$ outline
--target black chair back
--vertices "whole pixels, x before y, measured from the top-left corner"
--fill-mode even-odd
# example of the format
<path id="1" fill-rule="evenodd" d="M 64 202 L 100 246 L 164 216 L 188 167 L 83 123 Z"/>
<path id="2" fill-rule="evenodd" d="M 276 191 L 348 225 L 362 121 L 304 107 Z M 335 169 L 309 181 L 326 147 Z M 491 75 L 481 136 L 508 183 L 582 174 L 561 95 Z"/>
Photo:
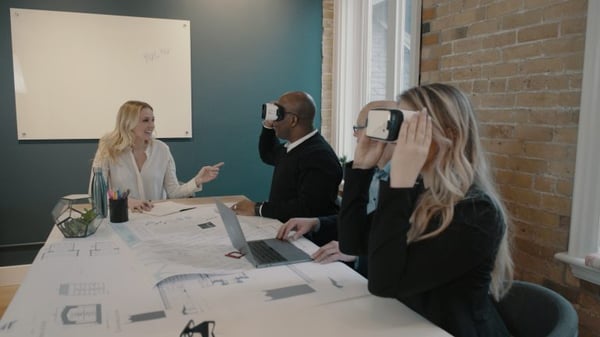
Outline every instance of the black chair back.
<path id="1" fill-rule="evenodd" d="M 522 281 L 514 281 L 513 285 L 507 294 L 496 305 L 498 312 L 503 319 L 511 335 L 515 337 L 574 337 L 578 336 L 578 318 L 577 313 L 571 303 L 562 296 L 554 291 L 539 285 Z"/>

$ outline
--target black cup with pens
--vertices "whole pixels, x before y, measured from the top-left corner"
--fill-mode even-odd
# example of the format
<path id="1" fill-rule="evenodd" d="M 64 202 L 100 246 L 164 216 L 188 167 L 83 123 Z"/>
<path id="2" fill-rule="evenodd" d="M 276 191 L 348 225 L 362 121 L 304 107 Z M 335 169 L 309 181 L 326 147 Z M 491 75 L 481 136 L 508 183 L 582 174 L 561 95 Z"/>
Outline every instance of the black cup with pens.
<path id="1" fill-rule="evenodd" d="M 128 222 L 128 200 L 129 190 L 123 193 L 119 191 L 112 191 L 108 191 L 109 206 L 109 210 L 110 222 L 115 223 Z"/>

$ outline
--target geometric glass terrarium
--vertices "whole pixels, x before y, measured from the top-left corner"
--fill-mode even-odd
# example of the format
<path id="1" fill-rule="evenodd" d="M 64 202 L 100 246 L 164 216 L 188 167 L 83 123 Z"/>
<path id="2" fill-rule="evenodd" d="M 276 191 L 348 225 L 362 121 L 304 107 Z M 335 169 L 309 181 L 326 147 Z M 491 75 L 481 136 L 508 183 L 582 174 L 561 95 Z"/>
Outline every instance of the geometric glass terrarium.
<path id="1" fill-rule="evenodd" d="M 104 218 L 98 216 L 91 206 L 89 199 L 89 195 L 85 194 L 74 194 L 62 197 L 55 206 L 51 213 L 55 224 L 66 238 L 77 238 L 86 237 L 95 233 Z M 86 206 L 91 208 L 87 210 Z"/>

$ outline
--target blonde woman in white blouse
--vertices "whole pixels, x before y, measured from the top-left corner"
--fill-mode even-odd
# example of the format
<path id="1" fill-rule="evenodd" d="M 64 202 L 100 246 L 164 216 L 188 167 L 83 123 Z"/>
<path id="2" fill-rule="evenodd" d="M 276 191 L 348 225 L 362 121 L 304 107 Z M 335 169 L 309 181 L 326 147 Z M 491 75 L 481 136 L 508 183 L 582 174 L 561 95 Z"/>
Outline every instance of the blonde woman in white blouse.
<path id="1" fill-rule="evenodd" d="M 127 101 L 119 109 L 114 130 L 102 137 L 99 142 L 98 148 L 93 163 L 92 167 L 102 167 L 104 176 L 110 189 L 124 191 L 130 190 L 128 204 L 133 211 L 151 210 L 153 200 L 184 197 L 202 190 L 202 185 L 217 178 L 223 162 L 210 166 L 203 166 L 194 177 L 181 185 L 177 177 L 175 162 L 167 144 L 153 137 L 155 127 L 153 109 L 148 103 L 137 101 Z"/>

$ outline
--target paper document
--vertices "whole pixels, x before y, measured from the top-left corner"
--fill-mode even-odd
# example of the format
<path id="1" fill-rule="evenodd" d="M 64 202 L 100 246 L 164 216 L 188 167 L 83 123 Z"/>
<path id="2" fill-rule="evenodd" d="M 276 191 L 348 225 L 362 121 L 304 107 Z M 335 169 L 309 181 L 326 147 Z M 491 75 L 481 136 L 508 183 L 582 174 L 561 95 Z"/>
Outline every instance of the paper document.
<path id="1" fill-rule="evenodd" d="M 158 217 L 152 216 L 145 213 L 133 213 L 128 223 L 111 223 L 111 228 L 123 241 L 136 259 L 139 267 L 154 280 L 154 284 L 174 275 L 197 274 L 230 274 L 254 268 L 246 259 L 236 259 L 224 255 L 236 249 L 231 244 L 214 205 L 197 205 L 194 209 Z"/>
<path id="2" fill-rule="evenodd" d="M 154 207 L 149 211 L 144 211 L 143 213 L 156 216 L 162 216 L 176 213 L 196 208 L 196 206 L 183 204 L 170 201 L 165 201 L 163 202 L 153 203 Z"/>

